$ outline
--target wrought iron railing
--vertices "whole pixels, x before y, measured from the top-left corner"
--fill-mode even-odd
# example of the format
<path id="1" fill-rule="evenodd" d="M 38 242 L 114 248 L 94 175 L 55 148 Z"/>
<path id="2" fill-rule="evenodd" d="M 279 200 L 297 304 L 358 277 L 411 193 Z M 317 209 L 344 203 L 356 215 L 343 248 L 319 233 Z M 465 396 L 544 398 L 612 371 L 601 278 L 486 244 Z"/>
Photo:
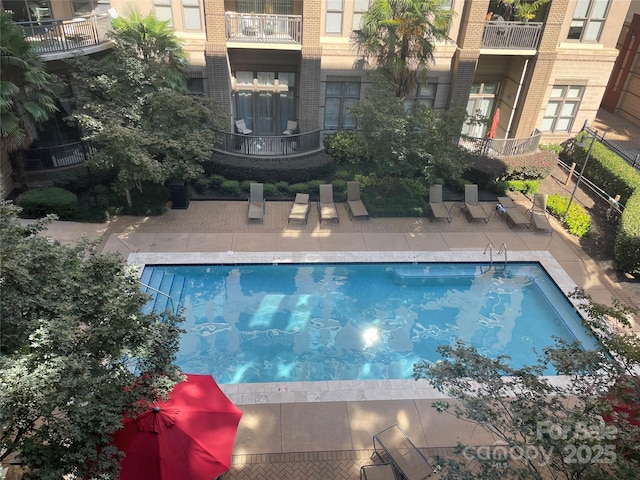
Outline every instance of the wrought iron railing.
<path id="1" fill-rule="evenodd" d="M 461 137 L 459 144 L 471 152 L 492 157 L 518 155 L 537 151 L 537 150 L 542 133 L 535 129 L 531 136 L 523 138 L 506 138 L 508 139 L 485 138 Z"/>
<path id="2" fill-rule="evenodd" d="M 62 52 L 98 45 L 109 40 L 108 32 L 112 30 L 111 19 L 109 13 L 105 12 L 88 16 L 65 19 L 42 20 L 37 22 L 19 22 L 18 25 L 24 28 L 26 38 L 36 53 L 43 54 Z"/>
<path id="3" fill-rule="evenodd" d="M 297 15 L 282 15 L 227 12 L 225 15 L 225 20 L 226 40 L 235 42 L 260 43 L 258 42 L 281 44 L 301 44 L 302 38 L 302 17 Z"/>
<path id="4" fill-rule="evenodd" d="M 494 21 L 485 22 L 481 48 L 511 49 L 537 49 L 540 39 L 543 27 L 543 23 L 531 22 L 526 23 L 516 22 Z"/>
<path id="5" fill-rule="evenodd" d="M 246 135 L 221 131 L 216 131 L 214 147 L 218 151 L 240 155 L 260 157 L 279 157 L 316 151 L 321 149 L 320 138 L 320 129 L 315 131 L 291 135 L 277 136 Z"/>
<path id="6" fill-rule="evenodd" d="M 49 147 L 35 148 L 22 151 L 22 155 L 24 163 L 24 167 L 26 171 L 34 171 L 51 169 L 81 164 L 90 159 L 95 152 L 95 148 L 90 144 L 82 141 L 63 145 Z"/>
<path id="7" fill-rule="evenodd" d="M 583 131 L 586 131 L 589 136 L 597 136 L 597 141 L 598 141 L 625 160 L 629 165 L 639 170 L 640 170 L 640 153 L 633 153 L 625 149 L 621 146 L 606 138 L 606 132 L 598 135 L 598 131 L 591 129 L 587 121 L 583 126 Z"/>

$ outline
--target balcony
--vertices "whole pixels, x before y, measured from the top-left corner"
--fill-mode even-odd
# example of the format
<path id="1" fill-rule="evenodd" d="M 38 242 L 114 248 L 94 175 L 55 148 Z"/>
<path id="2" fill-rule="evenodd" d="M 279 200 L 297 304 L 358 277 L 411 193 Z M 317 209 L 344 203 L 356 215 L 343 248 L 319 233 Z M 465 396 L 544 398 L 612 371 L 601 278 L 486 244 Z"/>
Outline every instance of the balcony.
<path id="1" fill-rule="evenodd" d="M 24 150 L 18 153 L 22 156 L 25 171 L 35 171 L 50 170 L 64 167 L 68 167 L 82 164 L 91 158 L 95 152 L 95 148 L 89 143 L 81 141 L 68 144 L 47 147 L 35 148 Z"/>
<path id="2" fill-rule="evenodd" d="M 250 14 L 232 12 L 225 13 L 225 30 L 227 42 L 232 43 L 249 43 L 253 44 L 260 43 L 272 45 L 301 45 L 302 39 L 302 16 L 296 15 Z"/>
<path id="3" fill-rule="evenodd" d="M 245 157 L 264 158 L 276 158 L 285 156 L 300 155 L 319 151 L 323 148 L 320 143 L 320 130 L 310 132 L 290 135 L 276 136 L 246 135 L 221 131 L 216 131 L 215 143 L 214 147 L 217 151 Z"/>
<path id="4" fill-rule="evenodd" d="M 16 24 L 24 28 L 26 40 L 30 43 L 34 51 L 43 56 L 43 59 L 66 58 L 68 53 L 76 53 L 80 49 L 99 51 L 103 48 L 94 47 L 106 47 L 110 40 L 109 33 L 112 29 L 110 15 L 106 12 L 88 16 L 69 19 L 42 20 L 38 22 L 21 22 Z"/>
<path id="5" fill-rule="evenodd" d="M 487 49 L 537 50 L 539 43 L 544 23 L 532 22 L 525 23 L 519 22 L 493 21 L 485 22 L 482 41 L 482 48 Z"/>
<path id="6" fill-rule="evenodd" d="M 541 132 L 536 129 L 531 136 L 523 138 L 506 138 L 508 139 L 486 138 L 462 137 L 459 142 L 460 146 L 474 153 L 491 157 L 513 156 L 531 153 L 537 151 L 541 136 Z"/>

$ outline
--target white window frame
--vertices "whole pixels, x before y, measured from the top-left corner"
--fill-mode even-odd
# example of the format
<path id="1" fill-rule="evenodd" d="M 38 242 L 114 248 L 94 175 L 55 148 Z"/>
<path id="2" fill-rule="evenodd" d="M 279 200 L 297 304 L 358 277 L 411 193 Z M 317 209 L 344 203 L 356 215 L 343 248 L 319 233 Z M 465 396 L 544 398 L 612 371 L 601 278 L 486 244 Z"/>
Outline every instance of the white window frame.
<path id="1" fill-rule="evenodd" d="M 585 85 L 554 85 L 551 91 L 543 119 L 541 125 L 540 130 L 544 132 L 571 132 L 574 123 L 586 90 Z M 573 111 L 568 115 L 567 106 L 574 106 Z M 572 91 L 578 90 L 578 95 L 570 95 Z M 553 94 L 558 90 L 562 91 L 560 95 Z M 550 107 L 554 107 L 553 111 Z"/>
<path id="2" fill-rule="evenodd" d="M 342 35 L 344 16 L 344 0 L 327 0 L 327 9 L 325 19 L 325 33 L 329 35 Z M 339 18 L 339 26 L 338 30 L 330 30 L 330 26 L 334 27 L 335 21 L 330 22 L 330 17 L 332 18 L 334 17 Z"/>
<path id="3" fill-rule="evenodd" d="M 153 0 L 153 8 L 154 14 L 158 20 L 165 21 L 169 21 L 168 26 L 173 27 L 173 15 L 172 11 L 171 0 Z"/>
<path id="4" fill-rule="evenodd" d="M 346 110 L 359 101 L 362 90 L 362 85 L 360 80 L 353 79 L 348 81 L 340 80 L 327 80 L 325 90 L 325 113 L 323 125 L 324 129 L 334 131 L 346 129 L 352 130 L 357 128 L 355 120 Z M 327 115 L 328 111 L 327 106 L 327 99 L 339 100 L 338 121 L 338 125 L 327 126 Z M 346 86 L 358 84 L 358 95 L 346 93 Z M 329 84 L 333 85 L 340 84 L 340 94 L 329 93 Z M 353 119 L 352 124 L 345 125 L 347 119 Z"/>
<path id="5" fill-rule="evenodd" d="M 571 22 L 568 36 L 568 40 L 572 41 L 589 42 L 598 42 L 612 4 L 612 0 L 578 0 Z M 594 28 L 597 28 L 597 32 L 594 36 Z M 580 11 L 584 10 L 584 15 Z M 586 7 L 586 9 L 580 7 Z"/>
<path id="6" fill-rule="evenodd" d="M 183 29 L 186 31 L 202 31 L 202 25 L 200 5 L 200 0 L 181 0 L 182 13 L 183 21 Z M 198 25 L 192 27 L 187 25 L 188 18 L 197 18 Z"/>
<path id="7" fill-rule="evenodd" d="M 363 16 L 366 11 L 368 11 L 370 4 L 370 0 L 354 0 L 354 5 L 352 21 L 352 30 L 355 31 L 360 29 Z"/>

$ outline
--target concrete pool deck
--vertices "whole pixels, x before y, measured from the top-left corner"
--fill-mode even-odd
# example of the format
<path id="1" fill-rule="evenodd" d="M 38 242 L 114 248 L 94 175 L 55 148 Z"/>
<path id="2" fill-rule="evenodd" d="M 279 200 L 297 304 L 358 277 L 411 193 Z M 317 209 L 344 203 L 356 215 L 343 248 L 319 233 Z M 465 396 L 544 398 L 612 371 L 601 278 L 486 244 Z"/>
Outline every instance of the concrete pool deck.
<path id="1" fill-rule="evenodd" d="M 582 251 L 576 241 L 568 237 L 555 222 L 555 232 L 552 236 L 523 228 L 510 229 L 502 218 L 494 214 L 489 223 L 479 222 L 468 223 L 453 204 L 453 222 L 431 221 L 426 218 L 387 218 L 350 221 L 346 210 L 339 204 L 340 223 L 319 223 L 317 211 L 313 205 L 307 225 L 287 225 L 290 202 L 267 202 L 265 224 L 247 224 L 246 202 L 208 202 L 191 202 L 187 210 L 170 210 L 162 217 L 120 217 L 101 225 L 54 222 L 45 234 L 63 242 L 75 241 L 83 234 L 98 241 L 100 251 L 121 253 L 126 259 L 131 253 L 162 255 L 166 253 L 197 253 L 221 255 L 238 252 L 260 256 L 268 252 L 288 256 L 310 251 L 322 258 L 323 252 L 348 256 L 350 251 L 383 255 L 402 252 L 418 255 L 430 252 L 450 252 L 453 261 L 464 252 L 482 253 L 489 242 L 497 249 L 504 242 L 514 259 L 531 251 L 547 252 L 564 270 L 573 283 L 585 289 L 597 302 L 609 303 L 612 296 L 628 304 L 640 306 L 640 290 L 637 284 L 618 283 L 606 276 L 597 264 Z M 424 392 L 425 397 L 396 399 L 393 387 L 383 381 L 378 388 L 388 392 L 387 399 L 371 400 L 360 399 L 327 401 L 291 398 L 280 403 L 239 403 L 244 413 L 236 439 L 232 468 L 223 478 L 228 479 L 357 479 L 360 466 L 371 462 L 372 435 L 397 422 L 428 456 L 445 455 L 458 442 L 480 445 L 493 443 L 493 439 L 478 427 L 435 412 L 431 405 L 437 394 Z M 360 385 L 339 383 L 336 387 L 358 391 Z M 421 388 L 422 382 L 407 380 L 405 388 Z M 637 323 L 634 330 L 640 333 Z"/>

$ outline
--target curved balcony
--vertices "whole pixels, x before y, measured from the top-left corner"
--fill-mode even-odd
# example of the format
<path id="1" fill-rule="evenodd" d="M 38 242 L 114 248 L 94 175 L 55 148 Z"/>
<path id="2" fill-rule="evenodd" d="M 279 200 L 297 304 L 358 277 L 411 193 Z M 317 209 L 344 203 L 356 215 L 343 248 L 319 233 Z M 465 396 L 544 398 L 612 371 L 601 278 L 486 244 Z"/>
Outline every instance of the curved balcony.
<path id="1" fill-rule="evenodd" d="M 320 143 L 320 129 L 310 132 L 290 135 L 276 136 L 246 135 L 221 131 L 216 131 L 214 150 L 224 153 L 247 157 L 264 158 L 276 158 L 286 156 L 298 155 L 315 152 L 323 149 Z"/>
<path id="2" fill-rule="evenodd" d="M 509 138 L 505 139 L 487 138 L 461 137 L 459 143 L 464 148 L 474 153 L 491 157 L 514 156 L 533 152 L 537 151 L 541 136 L 541 132 L 535 129 L 531 136 L 523 138 Z"/>
<path id="3" fill-rule="evenodd" d="M 27 149 L 16 153 L 21 154 L 25 171 L 37 171 L 48 170 L 77 165 L 84 163 L 95 153 L 95 148 L 89 143 L 81 141 L 62 145 Z"/>
<path id="4" fill-rule="evenodd" d="M 20 26 L 25 30 L 26 40 L 30 43 L 35 52 L 39 53 L 44 60 L 56 58 L 65 58 L 81 49 L 91 49 L 98 51 L 109 46 L 110 42 L 109 33 L 113 30 L 109 13 L 104 12 L 87 16 L 68 19 L 41 20 L 37 22 L 20 22 L 16 24 Z"/>

